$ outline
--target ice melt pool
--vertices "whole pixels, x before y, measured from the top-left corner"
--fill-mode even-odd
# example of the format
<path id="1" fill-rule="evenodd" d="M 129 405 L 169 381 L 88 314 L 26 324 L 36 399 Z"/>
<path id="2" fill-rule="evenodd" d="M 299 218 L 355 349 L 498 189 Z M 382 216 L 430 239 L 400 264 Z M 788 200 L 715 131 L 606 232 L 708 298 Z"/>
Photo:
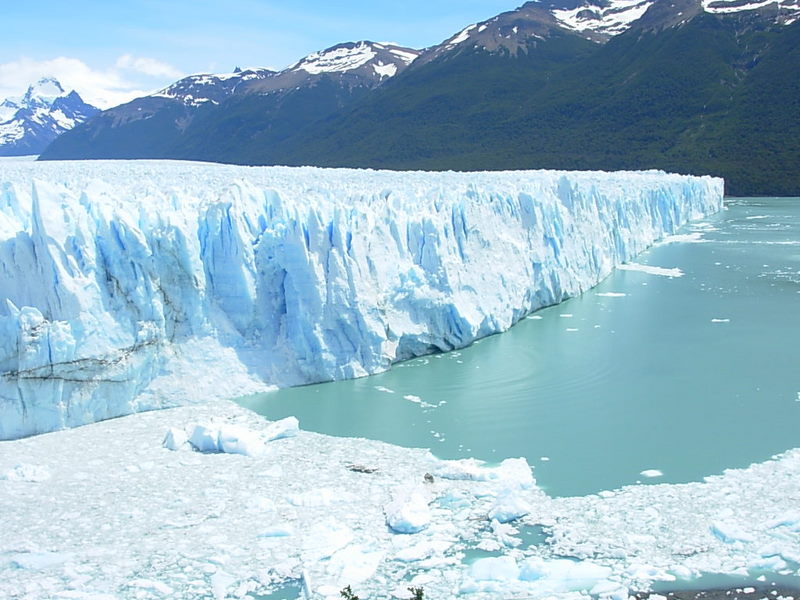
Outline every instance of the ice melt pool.
<path id="1" fill-rule="evenodd" d="M 239 400 L 242 404 L 272 419 L 296 415 L 304 429 L 335 435 L 379 439 L 406 446 L 429 447 L 438 456 L 448 458 L 473 456 L 491 461 L 524 455 L 534 468 L 537 481 L 550 495 L 581 495 L 637 482 L 673 483 L 699 480 L 730 467 L 743 467 L 800 444 L 800 309 L 800 199 L 730 199 L 722 213 L 684 228 L 685 236 L 655 247 L 637 259 L 639 263 L 682 271 L 681 277 L 622 269 L 582 296 L 539 312 L 507 331 L 459 351 L 420 358 L 398 365 L 387 373 L 362 379 L 295 388 Z"/>

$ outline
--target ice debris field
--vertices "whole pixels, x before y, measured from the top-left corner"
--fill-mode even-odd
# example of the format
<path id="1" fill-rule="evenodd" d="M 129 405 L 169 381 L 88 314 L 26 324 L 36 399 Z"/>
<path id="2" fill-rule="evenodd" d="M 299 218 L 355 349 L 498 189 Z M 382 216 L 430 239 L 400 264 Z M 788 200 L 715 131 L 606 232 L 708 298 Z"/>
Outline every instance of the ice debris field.
<path id="1" fill-rule="evenodd" d="M 505 330 L 532 311 L 582 292 L 690 219 L 720 210 L 724 185 L 720 179 L 671 175 L 660 172 L 597 173 L 531 171 L 484 173 L 404 173 L 304 168 L 254 168 L 161 161 L 132 161 L 44 163 L 8 161 L 0 164 L 0 439 L 11 439 L 147 410 L 237 396 L 283 386 L 354 377 L 380 372 L 395 362 L 436 351 L 463 347 L 482 337 Z"/>
<path id="2" fill-rule="evenodd" d="M 550 498 L 539 489 L 525 459 L 508 459 L 493 467 L 473 460 L 443 461 L 429 453 L 362 439 L 340 439 L 299 430 L 293 418 L 273 423 L 225 400 L 206 404 L 149 412 L 0 444 L 0 597 L 20 599 L 253 598 L 288 585 L 302 598 L 334 600 L 347 584 L 362 598 L 408 598 L 408 586 L 424 587 L 426 599 L 542 598 L 627 600 L 630 592 L 692 578 L 702 573 L 796 573 L 800 564 L 800 451 L 793 450 L 771 461 L 690 484 L 634 486 L 584 497 Z M 525 533 L 533 528 L 544 530 L 547 538 L 531 544 Z"/>
<path id="3" fill-rule="evenodd" d="M 362 598 L 408 598 L 408 586 L 423 586 L 426 598 L 544 598 L 626 600 L 631 592 L 708 573 L 797 575 L 800 567 L 800 451 L 793 450 L 764 463 L 690 484 L 635 486 L 584 497 L 550 498 L 537 487 L 532 468 L 520 457 L 489 465 L 476 460 L 441 461 L 428 452 L 360 439 L 339 439 L 303 431 L 295 418 L 271 422 L 222 398 L 269 386 L 354 376 L 385 370 L 396 360 L 440 349 L 455 348 L 509 326 L 532 310 L 586 290 L 611 270 L 685 222 L 721 208 L 722 181 L 651 173 L 393 173 L 306 169 L 256 169 L 175 163 L 3 164 L 0 170 L 0 346 L 0 427 L 5 438 L 60 428 L 44 435 L 0 442 L 0 598 L 257 598 L 287 585 L 306 599 L 337 598 L 347 584 Z M 133 412 L 139 413 L 71 429 L 62 428 Z"/>

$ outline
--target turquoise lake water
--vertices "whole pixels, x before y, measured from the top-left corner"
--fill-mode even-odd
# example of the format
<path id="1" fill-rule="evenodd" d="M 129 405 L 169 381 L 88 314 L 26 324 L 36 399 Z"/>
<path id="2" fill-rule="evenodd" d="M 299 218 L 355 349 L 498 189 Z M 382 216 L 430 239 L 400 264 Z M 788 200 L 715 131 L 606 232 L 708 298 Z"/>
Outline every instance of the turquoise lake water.
<path id="1" fill-rule="evenodd" d="M 618 271 L 582 296 L 535 313 L 505 333 L 487 338 L 459 351 L 420 358 L 396 365 L 391 371 L 366 378 L 289 389 L 240 399 L 240 403 L 272 419 L 296 415 L 303 429 L 339 436 L 372 438 L 410 447 L 425 447 L 441 458 L 477 457 L 489 461 L 526 456 L 540 486 L 553 496 L 581 495 L 628 484 L 696 481 L 731 467 L 743 467 L 800 445 L 800 210 L 800 199 L 751 198 L 729 199 L 723 212 L 685 228 L 683 233 L 702 233 L 701 241 L 660 244 L 637 258 L 638 263 L 683 270 L 683 277 L 668 277 L 636 271 Z M 662 471 L 662 476 L 644 477 L 642 471 Z"/>

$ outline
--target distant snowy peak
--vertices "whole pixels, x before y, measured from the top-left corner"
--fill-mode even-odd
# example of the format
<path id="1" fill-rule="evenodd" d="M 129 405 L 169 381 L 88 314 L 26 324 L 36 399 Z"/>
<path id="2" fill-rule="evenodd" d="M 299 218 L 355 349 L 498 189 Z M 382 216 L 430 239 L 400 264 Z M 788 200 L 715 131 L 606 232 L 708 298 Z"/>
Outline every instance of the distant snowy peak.
<path id="1" fill-rule="evenodd" d="M 800 19 L 800 0 L 702 0 L 703 9 L 707 12 L 717 14 L 728 14 L 749 11 L 759 10 L 772 14 L 777 22 L 788 25 Z"/>
<path id="2" fill-rule="evenodd" d="M 234 94 L 248 83 L 274 76 L 276 72 L 266 69 L 252 69 L 242 70 L 237 68 L 233 73 L 217 74 L 198 74 L 188 76 L 157 92 L 151 96 L 176 99 L 190 106 L 198 106 L 208 103 L 218 104 L 226 98 Z"/>
<path id="3" fill-rule="evenodd" d="M 100 110 L 84 102 L 75 91 L 66 92 L 56 79 L 48 77 L 41 79 L 29 87 L 22 97 L 6 99 L 0 103 L 0 156 L 10 156 L 40 153 L 57 136 L 94 116 Z"/>
<path id="4" fill-rule="evenodd" d="M 50 105 L 59 97 L 66 95 L 65 90 L 55 78 L 49 77 L 41 78 L 41 79 L 29 87 L 22 101 L 27 104 L 39 104 Z"/>
<path id="5" fill-rule="evenodd" d="M 265 94 L 289 90 L 313 84 L 317 77 L 324 74 L 345 74 L 357 76 L 360 82 L 369 81 L 374 86 L 401 71 L 417 58 L 419 51 L 390 44 L 362 41 L 341 44 L 309 55 L 280 72 L 264 69 L 236 69 L 233 73 L 190 75 L 150 96 L 157 98 L 167 98 L 177 100 L 190 107 L 198 107 L 208 103 L 218 104 L 232 96 L 242 94 Z"/>
<path id="6" fill-rule="evenodd" d="M 340 44 L 319 52 L 312 53 L 291 66 L 287 71 L 304 71 L 310 75 L 319 75 L 325 73 L 341 73 L 359 70 L 368 72 L 380 79 L 391 77 L 407 66 L 419 56 L 420 52 L 416 50 L 384 43 L 361 41 Z"/>

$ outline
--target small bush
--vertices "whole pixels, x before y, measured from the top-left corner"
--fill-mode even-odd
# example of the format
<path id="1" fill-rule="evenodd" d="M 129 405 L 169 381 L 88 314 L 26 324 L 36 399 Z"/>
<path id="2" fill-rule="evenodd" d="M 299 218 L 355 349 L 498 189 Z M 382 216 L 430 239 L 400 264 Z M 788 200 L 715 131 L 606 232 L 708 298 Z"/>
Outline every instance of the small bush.
<path id="1" fill-rule="evenodd" d="M 360 600 L 360 598 L 352 592 L 350 585 L 347 585 L 344 589 L 340 591 L 340 595 L 346 600 Z"/>

